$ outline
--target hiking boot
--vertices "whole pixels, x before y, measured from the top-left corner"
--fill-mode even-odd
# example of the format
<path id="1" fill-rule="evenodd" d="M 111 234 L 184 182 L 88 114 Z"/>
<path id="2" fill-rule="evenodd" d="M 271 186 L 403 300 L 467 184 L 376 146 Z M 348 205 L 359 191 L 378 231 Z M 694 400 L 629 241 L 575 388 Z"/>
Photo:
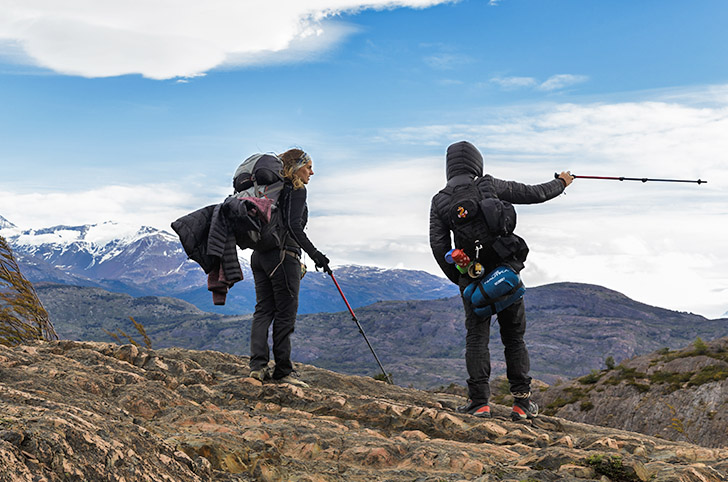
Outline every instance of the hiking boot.
<path id="1" fill-rule="evenodd" d="M 538 415 L 538 405 L 534 402 L 530 398 L 515 398 L 515 399 L 511 414 L 511 418 L 513 421 L 517 421 L 536 418 Z"/>
<path id="2" fill-rule="evenodd" d="M 271 378 L 271 368 L 267 366 L 257 370 L 251 370 L 250 374 L 249 376 L 261 382 Z"/>
<path id="3" fill-rule="evenodd" d="M 290 374 L 283 377 L 274 381 L 281 383 L 286 383 L 303 388 L 307 388 L 310 386 L 301 380 L 297 371 L 292 371 Z"/>
<path id="4" fill-rule="evenodd" d="M 490 418 L 491 416 L 490 408 L 487 402 L 476 402 L 469 399 L 467 404 L 456 408 L 457 412 L 465 414 L 470 414 L 477 417 L 484 418 Z"/>

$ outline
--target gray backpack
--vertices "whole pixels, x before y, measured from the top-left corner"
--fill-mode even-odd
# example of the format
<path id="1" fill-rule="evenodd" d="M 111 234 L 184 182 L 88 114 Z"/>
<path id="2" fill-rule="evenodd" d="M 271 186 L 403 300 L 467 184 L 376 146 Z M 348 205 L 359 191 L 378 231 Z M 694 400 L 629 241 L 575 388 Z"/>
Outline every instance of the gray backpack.
<path id="1" fill-rule="evenodd" d="M 284 224 L 281 204 L 285 201 L 287 191 L 283 175 L 283 162 L 274 154 L 258 154 L 248 157 L 236 170 L 233 177 L 233 185 L 235 192 L 225 203 L 227 208 L 239 218 L 247 221 L 237 223 L 234 229 L 237 245 L 243 249 L 250 248 L 260 251 L 266 251 L 283 248 L 287 232 Z M 259 216 L 260 211 L 266 211 L 266 216 Z"/>
<path id="2" fill-rule="evenodd" d="M 249 196 L 270 198 L 276 200 L 283 186 L 283 161 L 274 154 L 263 154 L 259 153 L 251 156 L 241 163 L 234 173 L 233 180 L 233 186 L 236 194 L 244 194 Z"/>

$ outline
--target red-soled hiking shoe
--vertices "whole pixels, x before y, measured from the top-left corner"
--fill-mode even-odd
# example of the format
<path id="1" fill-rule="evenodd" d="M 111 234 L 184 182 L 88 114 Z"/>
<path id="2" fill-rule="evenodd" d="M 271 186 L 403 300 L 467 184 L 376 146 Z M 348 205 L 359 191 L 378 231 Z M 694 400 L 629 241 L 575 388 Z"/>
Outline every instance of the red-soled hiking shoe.
<path id="1" fill-rule="evenodd" d="M 466 414 L 470 414 L 477 417 L 486 418 L 490 418 L 491 416 L 490 408 L 487 402 L 476 402 L 469 399 L 467 404 L 456 408 L 457 412 Z"/>
<path id="2" fill-rule="evenodd" d="M 517 421 L 536 418 L 538 415 L 538 405 L 529 399 L 522 399 L 516 398 L 515 402 L 513 406 L 511 414 L 511 418 L 513 421 Z"/>

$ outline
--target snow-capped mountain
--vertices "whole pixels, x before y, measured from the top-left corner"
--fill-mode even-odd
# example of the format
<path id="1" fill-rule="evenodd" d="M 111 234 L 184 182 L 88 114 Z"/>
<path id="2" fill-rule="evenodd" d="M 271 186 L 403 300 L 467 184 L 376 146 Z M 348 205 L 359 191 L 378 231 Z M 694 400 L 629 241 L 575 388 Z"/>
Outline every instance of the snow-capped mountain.
<path id="1" fill-rule="evenodd" d="M 13 248 L 22 267 L 28 263 L 34 273 L 25 275 L 32 281 L 59 281 L 59 271 L 68 277 L 63 282 L 73 279 L 80 284 L 110 287 L 128 285 L 128 289 L 120 290 L 134 294 L 146 292 L 150 294 L 164 294 L 183 291 L 199 286 L 205 275 L 194 262 L 188 260 L 176 235 L 150 227 L 134 227 L 109 222 L 101 224 L 76 226 L 58 226 L 41 229 L 21 230 L 17 228 L 3 229 L 2 233 Z"/>
<path id="2" fill-rule="evenodd" d="M 137 296 L 149 295 L 178 297 L 192 303 L 203 310 L 224 313 L 239 313 L 252 312 L 255 304 L 255 294 L 252 273 L 246 260 L 241 256 L 240 260 L 245 278 L 230 289 L 225 306 L 215 307 L 207 290 L 207 278 L 199 265 L 188 259 L 176 235 L 151 227 L 129 226 L 111 222 L 78 226 L 57 226 L 40 229 L 20 229 L 8 222 L 9 226 L 0 230 L 13 249 L 25 276 L 32 282 L 50 282 L 86 286 L 96 286 Z M 457 288 L 446 280 L 421 271 L 384 269 L 360 266 L 336 267 L 335 274 L 351 305 L 357 307 L 381 300 L 435 299 L 457 295 Z M 346 310 L 346 307 L 331 280 L 321 273 L 311 270 L 301 285 L 299 313 Z"/>
<path id="3" fill-rule="evenodd" d="M 4 217 L 0 216 L 0 230 L 12 228 L 15 228 L 15 225 L 6 219 Z"/>

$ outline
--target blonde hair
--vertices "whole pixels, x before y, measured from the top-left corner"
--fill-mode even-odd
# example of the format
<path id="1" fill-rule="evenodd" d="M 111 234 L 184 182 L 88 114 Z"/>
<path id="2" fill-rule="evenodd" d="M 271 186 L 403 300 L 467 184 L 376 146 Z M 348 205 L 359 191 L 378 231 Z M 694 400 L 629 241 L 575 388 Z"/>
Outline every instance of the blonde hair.
<path id="1" fill-rule="evenodd" d="M 296 171 L 301 167 L 300 162 L 306 154 L 302 149 L 294 148 L 283 153 L 278 156 L 283 162 L 283 177 L 287 179 L 291 180 L 294 189 L 300 189 L 306 186 L 299 177 L 295 175 Z"/>

